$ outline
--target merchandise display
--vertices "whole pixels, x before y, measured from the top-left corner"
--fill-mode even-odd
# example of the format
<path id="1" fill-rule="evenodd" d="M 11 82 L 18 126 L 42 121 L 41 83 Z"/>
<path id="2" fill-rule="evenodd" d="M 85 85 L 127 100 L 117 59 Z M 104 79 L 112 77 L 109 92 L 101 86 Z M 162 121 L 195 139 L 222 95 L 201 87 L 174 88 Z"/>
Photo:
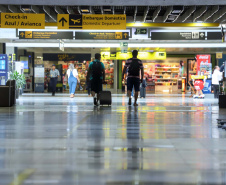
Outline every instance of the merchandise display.
<path id="1" fill-rule="evenodd" d="M 109 89 L 113 89 L 114 87 L 114 64 L 112 60 L 102 60 L 103 63 L 105 67 L 105 80 L 107 83 L 107 88 Z"/>

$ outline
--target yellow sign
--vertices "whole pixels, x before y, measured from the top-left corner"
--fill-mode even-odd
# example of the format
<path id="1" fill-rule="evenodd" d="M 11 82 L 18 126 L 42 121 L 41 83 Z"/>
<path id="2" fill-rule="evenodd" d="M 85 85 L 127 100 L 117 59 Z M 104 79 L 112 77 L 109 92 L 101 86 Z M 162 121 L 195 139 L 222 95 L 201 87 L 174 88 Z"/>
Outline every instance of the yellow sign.
<path id="1" fill-rule="evenodd" d="M 164 52 L 152 52 L 154 53 L 146 52 L 140 52 L 139 51 L 138 56 L 137 58 L 143 60 L 165 60 L 166 58 L 166 53 Z M 117 52 L 116 59 L 119 60 L 125 60 L 131 58 L 132 58 L 132 52 L 123 53 L 119 52 Z"/>
<path id="2" fill-rule="evenodd" d="M 139 52 L 137 58 L 143 60 L 165 60 L 166 58 L 166 52 L 152 52 L 154 53 L 146 52 Z M 111 55 L 111 53 L 109 52 L 101 52 L 101 59 L 114 60 L 114 59 L 119 60 L 128 60 L 126 59 L 132 58 L 132 52 L 123 53 L 119 52 L 116 53 L 116 58 L 115 55 Z"/>
<path id="3" fill-rule="evenodd" d="M 191 75 L 191 79 L 207 79 L 207 76 L 195 75 Z"/>
<path id="4" fill-rule="evenodd" d="M 126 15 L 122 14 L 118 15 L 106 14 L 101 15 L 93 14 L 74 15 L 70 14 L 58 14 L 57 21 L 58 30 L 59 29 L 76 29 L 95 30 L 125 30 L 126 28 Z"/>
<path id="5" fill-rule="evenodd" d="M 217 53 L 216 54 L 216 58 L 218 59 L 222 59 L 223 57 L 223 53 L 221 52 Z"/>
<path id="6" fill-rule="evenodd" d="M 1 28 L 15 28 L 32 29 L 45 29 L 45 14 L 37 14 L 19 13 L 1 13 L 0 29 Z"/>

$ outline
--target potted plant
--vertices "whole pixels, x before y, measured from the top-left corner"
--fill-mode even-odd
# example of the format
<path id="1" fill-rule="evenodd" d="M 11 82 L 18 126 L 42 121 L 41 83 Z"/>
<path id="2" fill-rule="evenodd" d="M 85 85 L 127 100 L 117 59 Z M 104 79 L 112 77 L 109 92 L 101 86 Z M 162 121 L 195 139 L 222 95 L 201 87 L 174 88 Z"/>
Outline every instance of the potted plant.
<path id="1" fill-rule="evenodd" d="M 22 94 L 22 89 L 23 87 L 26 83 L 24 74 L 21 74 L 21 75 L 16 71 L 12 72 L 14 73 L 10 73 L 10 79 L 12 80 L 16 80 L 16 96 L 17 100 L 19 98 L 19 94 Z"/>

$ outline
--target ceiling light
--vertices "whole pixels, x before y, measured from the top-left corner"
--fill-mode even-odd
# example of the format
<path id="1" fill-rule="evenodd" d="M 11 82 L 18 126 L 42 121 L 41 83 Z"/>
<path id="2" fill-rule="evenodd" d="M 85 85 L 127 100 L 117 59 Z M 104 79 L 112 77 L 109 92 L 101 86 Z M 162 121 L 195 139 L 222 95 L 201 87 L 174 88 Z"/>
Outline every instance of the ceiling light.
<path id="1" fill-rule="evenodd" d="M 80 10 L 81 10 L 82 13 L 90 13 L 90 11 L 89 6 L 81 6 Z"/>
<path id="2" fill-rule="evenodd" d="M 182 6 L 173 6 L 173 9 L 171 13 L 174 14 L 180 14 L 184 11 L 184 7 Z"/>
<path id="3" fill-rule="evenodd" d="M 31 11 L 32 10 L 31 5 L 21 5 L 21 10 L 27 12 L 27 11 Z"/>
<path id="4" fill-rule="evenodd" d="M 111 12 L 112 11 L 111 6 L 103 6 L 103 11 L 107 12 Z"/>

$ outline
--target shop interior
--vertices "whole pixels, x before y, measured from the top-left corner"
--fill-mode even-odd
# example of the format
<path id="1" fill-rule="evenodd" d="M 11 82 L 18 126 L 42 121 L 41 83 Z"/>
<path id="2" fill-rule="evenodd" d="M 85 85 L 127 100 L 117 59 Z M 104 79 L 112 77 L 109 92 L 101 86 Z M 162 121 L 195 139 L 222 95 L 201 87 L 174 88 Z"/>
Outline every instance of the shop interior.
<path id="1" fill-rule="evenodd" d="M 64 77 L 70 63 L 73 63 L 78 71 L 80 80 L 81 81 L 80 85 L 77 85 L 76 93 L 87 93 L 86 77 L 89 64 L 93 59 L 94 54 L 98 52 L 102 53 L 102 57 L 101 61 L 103 62 L 105 66 L 106 80 L 107 84 L 105 88 L 112 91 L 114 93 L 126 93 L 126 83 L 121 81 L 121 75 L 125 62 L 128 56 L 125 52 L 124 58 L 120 57 L 111 57 L 105 56 L 107 52 L 111 54 L 112 53 L 110 48 L 95 49 L 93 52 L 91 48 L 84 49 L 78 54 L 85 55 L 89 54 L 89 57 L 84 60 L 80 58 L 78 59 L 64 60 L 60 58 L 62 60 L 55 60 L 47 59 L 43 58 L 43 54 L 46 54 L 43 50 L 39 49 L 38 52 L 35 52 L 37 48 L 25 48 L 29 51 L 27 53 L 34 52 L 34 64 L 43 64 L 45 73 L 44 76 L 44 86 L 45 92 L 49 92 L 52 90 L 49 87 L 49 72 L 53 63 L 57 68 L 60 72 L 60 76 L 58 80 L 57 89 L 58 92 L 63 92 L 67 93 L 69 88 L 67 84 L 66 89 L 63 88 L 64 81 Z M 178 49 L 175 49 L 175 53 L 167 52 L 167 49 L 161 49 L 161 52 L 166 52 L 166 57 L 162 59 L 154 57 L 140 59 L 143 61 L 146 83 L 147 81 L 147 85 L 146 89 L 147 93 L 155 93 L 159 94 L 164 93 L 170 93 L 175 94 L 187 91 L 188 82 L 191 81 L 191 76 L 196 74 L 197 66 L 196 58 L 196 54 L 186 53 L 177 55 Z M 32 92 L 33 75 L 32 68 L 32 62 L 29 61 L 29 56 L 20 56 L 20 61 L 24 63 L 24 75 L 25 73 L 27 83 L 24 88 L 24 92 Z M 63 52 L 59 52 L 60 54 L 71 53 L 74 51 L 74 54 L 78 53 L 79 48 L 70 48 L 70 50 L 66 50 Z M 140 52 L 145 53 L 152 55 L 155 53 L 159 52 L 159 50 L 153 51 L 148 50 L 140 49 Z M 57 53 L 56 49 L 52 48 L 45 52 L 58 54 Z M 121 53 L 120 49 L 114 49 L 114 53 Z M 127 53 L 129 53 L 134 49 L 138 48 L 129 48 Z"/>

